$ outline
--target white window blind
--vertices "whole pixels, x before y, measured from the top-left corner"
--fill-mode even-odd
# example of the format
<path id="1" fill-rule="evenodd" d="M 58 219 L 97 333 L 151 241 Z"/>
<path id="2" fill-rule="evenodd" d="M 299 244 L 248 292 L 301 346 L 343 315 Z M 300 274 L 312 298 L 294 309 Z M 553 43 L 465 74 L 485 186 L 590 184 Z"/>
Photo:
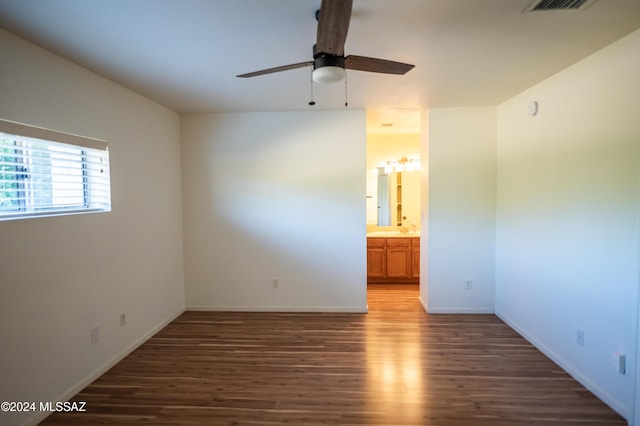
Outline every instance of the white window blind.
<path id="1" fill-rule="evenodd" d="M 108 147 L 106 142 L 95 139 L 63 133 L 4 120 L 0 120 L 0 220 L 49 215 L 106 211 L 110 211 L 111 204 Z"/>

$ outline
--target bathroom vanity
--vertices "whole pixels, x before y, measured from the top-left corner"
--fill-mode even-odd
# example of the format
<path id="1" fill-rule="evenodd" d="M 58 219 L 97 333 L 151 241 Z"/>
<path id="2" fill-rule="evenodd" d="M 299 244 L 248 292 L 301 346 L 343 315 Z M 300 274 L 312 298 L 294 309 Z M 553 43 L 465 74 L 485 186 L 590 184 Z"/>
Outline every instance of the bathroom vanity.
<path id="1" fill-rule="evenodd" d="M 372 283 L 418 283 L 420 274 L 420 236 L 416 234 L 399 233 L 372 233 L 367 234 L 367 282 Z"/>

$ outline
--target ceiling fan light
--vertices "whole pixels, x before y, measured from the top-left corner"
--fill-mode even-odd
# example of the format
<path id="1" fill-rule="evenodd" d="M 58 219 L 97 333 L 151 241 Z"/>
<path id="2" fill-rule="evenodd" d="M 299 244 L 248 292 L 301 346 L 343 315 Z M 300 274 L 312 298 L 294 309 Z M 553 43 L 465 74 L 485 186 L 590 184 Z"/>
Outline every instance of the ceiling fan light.
<path id="1" fill-rule="evenodd" d="M 312 76 L 314 82 L 319 83 L 335 83 L 341 81 L 344 77 L 345 72 L 343 68 L 336 66 L 325 66 L 318 68 L 314 69 Z"/>

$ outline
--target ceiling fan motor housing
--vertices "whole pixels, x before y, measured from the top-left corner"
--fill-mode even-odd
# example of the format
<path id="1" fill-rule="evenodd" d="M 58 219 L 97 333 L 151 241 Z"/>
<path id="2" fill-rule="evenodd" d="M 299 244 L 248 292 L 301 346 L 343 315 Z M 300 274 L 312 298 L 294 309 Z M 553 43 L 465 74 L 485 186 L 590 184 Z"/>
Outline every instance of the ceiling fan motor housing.
<path id="1" fill-rule="evenodd" d="M 324 67 L 338 67 L 344 69 L 345 65 L 345 60 L 343 56 L 339 56 L 328 54 L 321 53 L 314 57 L 314 70 Z"/>
<path id="2" fill-rule="evenodd" d="M 345 60 L 344 56 L 340 56 L 323 52 L 318 52 L 315 44 L 313 50 L 314 65 L 314 70 L 320 68 L 328 66 L 339 67 L 344 69 L 345 65 Z"/>

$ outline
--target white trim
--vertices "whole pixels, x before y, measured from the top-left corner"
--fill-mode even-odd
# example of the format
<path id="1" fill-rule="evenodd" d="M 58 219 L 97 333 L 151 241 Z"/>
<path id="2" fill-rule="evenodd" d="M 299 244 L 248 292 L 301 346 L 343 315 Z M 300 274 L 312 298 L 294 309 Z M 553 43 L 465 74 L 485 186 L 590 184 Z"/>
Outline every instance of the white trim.
<path id="1" fill-rule="evenodd" d="M 83 379 L 63 393 L 53 399 L 52 402 L 68 401 L 90 384 L 143 344 L 153 336 L 185 312 L 186 310 L 182 309 L 160 323 L 113 357 L 101 366 L 89 374 Z M 24 426 L 36 426 L 52 413 L 45 411 L 39 411 L 25 421 Z"/>
<path id="2" fill-rule="evenodd" d="M 630 414 L 623 404 L 614 398 L 605 391 L 590 380 L 563 358 L 559 356 L 553 351 L 529 334 L 508 317 L 500 312 L 496 312 L 496 316 L 504 322 L 559 366 L 566 372 L 614 410 L 627 420 L 629 424 Z"/>
<path id="3" fill-rule="evenodd" d="M 494 314 L 494 307 L 476 308 L 430 308 L 422 297 L 423 296 L 419 296 L 418 300 L 423 309 L 429 314 Z"/>
<path id="4" fill-rule="evenodd" d="M 25 124 L 8 120 L 0 119 L 0 132 L 20 136 L 24 136 L 47 141 L 51 141 L 78 146 L 100 150 L 107 150 L 108 146 L 107 142 L 99 139 L 62 132 Z"/>
<path id="5" fill-rule="evenodd" d="M 419 296 L 418 300 L 419 300 L 420 305 L 421 305 L 425 312 L 429 313 L 429 311 L 428 307 L 426 303 L 422 297 L 423 296 Z"/>
<path id="6" fill-rule="evenodd" d="M 224 312 L 254 312 L 277 313 L 293 313 L 297 312 L 304 313 L 368 313 L 368 306 L 363 307 L 349 306 L 218 306 L 196 305 L 187 305 L 186 311 L 201 311 Z"/>
<path id="7" fill-rule="evenodd" d="M 51 217 L 58 216 L 86 214 L 95 213 L 108 213 L 112 211 L 110 207 L 107 209 L 92 208 L 86 209 L 74 209 L 62 210 L 40 211 L 25 213 L 8 214 L 4 215 L 0 215 L 0 221 L 9 220 L 27 219 L 45 217 Z"/>
<path id="8" fill-rule="evenodd" d="M 636 351 L 635 359 L 629 361 L 633 362 L 633 367 L 635 371 L 635 374 L 633 386 L 633 392 L 634 396 L 631 408 L 631 413 L 628 420 L 629 426 L 640 425 L 640 344 L 640 250 L 637 265 L 638 286 L 636 292 L 636 300 L 634 312 L 635 317 L 633 334 L 635 342 L 634 346 Z M 638 234 L 638 248 L 640 249 L 640 233 Z"/>
<path id="9" fill-rule="evenodd" d="M 494 314 L 494 308 L 492 307 L 471 308 L 463 307 L 440 307 L 436 308 L 432 307 L 427 308 L 428 313 L 433 314 Z"/>

